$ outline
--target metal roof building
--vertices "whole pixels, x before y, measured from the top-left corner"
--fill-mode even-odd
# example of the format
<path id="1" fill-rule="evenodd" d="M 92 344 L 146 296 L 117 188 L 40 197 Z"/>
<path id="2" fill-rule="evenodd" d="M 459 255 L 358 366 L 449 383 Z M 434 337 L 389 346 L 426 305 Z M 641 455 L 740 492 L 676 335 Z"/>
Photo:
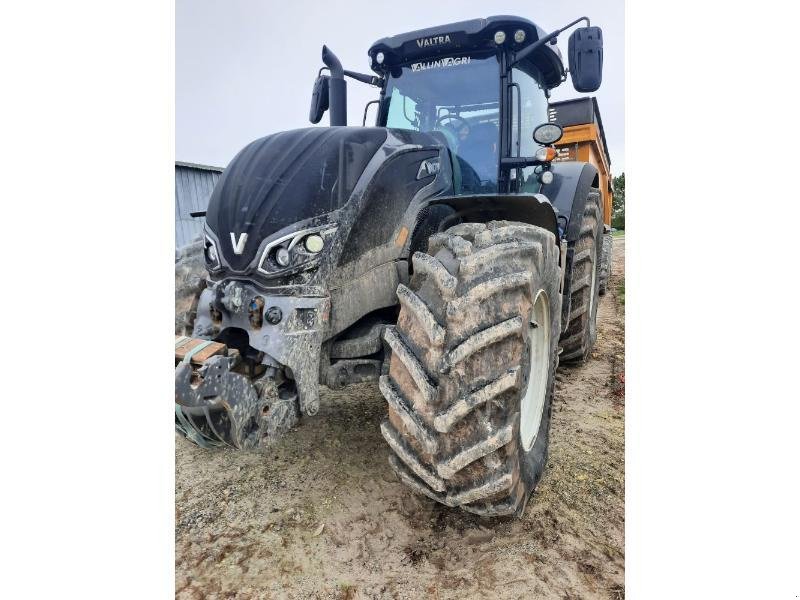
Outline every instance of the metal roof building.
<path id="1" fill-rule="evenodd" d="M 184 246 L 201 235 L 204 219 L 189 216 L 191 212 L 205 211 L 212 192 L 224 169 L 218 167 L 175 161 L 175 241 L 176 249 Z"/>

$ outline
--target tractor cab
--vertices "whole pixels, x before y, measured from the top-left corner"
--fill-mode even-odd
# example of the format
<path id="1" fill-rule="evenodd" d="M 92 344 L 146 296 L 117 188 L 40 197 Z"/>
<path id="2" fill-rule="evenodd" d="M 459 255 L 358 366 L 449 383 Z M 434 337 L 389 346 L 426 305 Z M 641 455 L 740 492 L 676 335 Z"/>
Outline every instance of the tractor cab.
<path id="1" fill-rule="evenodd" d="M 547 121 L 547 92 L 562 82 L 564 71 L 560 53 L 555 46 L 545 45 L 518 62 L 514 62 L 515 54 L 545 37 L 546 33 L 529 20 L 515 17 L 488 17 L 407 33 L 377 41 L 368 51 L 372 67 L 386 82 L 381 97 L 377 120 L 379 126 L 428 132 L 442 137 L 450 151 L 454 175 L 454 191 L 455 195 L 488 194 L 512 191 L 539 192 L 539 184 L 534 174 L 534 165 L 517 170 L 501 169 L 501 158 L 533 155 L 536 149 L 532 134 L 535 127 Z"/>
<path id="2" fill-rule="evenodd" d="M 343 109 L 344 75 L 381 88 L 376 126 L 429 133 L 448 147 L 452 163 L 454 195 L 538 193 L 548 164 L 535 156 L 542 143 L 533 139 L 536 128 L 548 122 L 548 99 L 550 90 L 565 81 L 566 73 L 561 54 L 555 43 L 559 34 L 586 18 L 579 19 L 549 34 L 528 19 L 508 16 L 493 16 L 424 29 L 381 39 L 368 49 L 371 67 L 378 77 L 345 71 L 327 48 L 323 48 L 323 57 L 331 76 L 319 75 L 312 102 L 311 121 L 317 123 L 331 100 L 331 125 L 346 125 Z M 577 91 L 594 91 L 600 86 L 602 61 L 602 37 L 599 27 L 583 27 L 575 30 L 569 39 L 571 75 Z"/>

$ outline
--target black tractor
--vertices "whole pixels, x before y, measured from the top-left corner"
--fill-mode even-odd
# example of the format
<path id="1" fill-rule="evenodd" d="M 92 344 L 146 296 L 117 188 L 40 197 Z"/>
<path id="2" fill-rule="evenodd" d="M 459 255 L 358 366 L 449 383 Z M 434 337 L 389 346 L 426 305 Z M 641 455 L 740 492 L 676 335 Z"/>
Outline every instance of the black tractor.
<path id="1" fill-rule="evenodd" d="M 390 449 L 389 463 L 400 479 L 413 489 L 441 503 L 483 515 L 521 514 L 546 462 L 555 371 L 560 361 L 586 361 L 595 340 L 602 227 L 597 170 L 589 163 L 554 161 L 561 128 L 548 120 L 549 91 L 567 79 L 557 42 L 557 35 L 585 20 L 569 37 L 569 73 L 576 91 L 593 92 L 601 85 L 602 32 L 585 17 L 549 34 L 527 19 L 495 15 L 380 39 L 367 51 L 374 75 L 346 71 L 330 49 L 322 47 L 323 66 L 313 88 L 310 120 L 315 124 L 329 111 L 330 125 L 275 133 L 248 144 L 228 165 L 210 197 L 202 240 L 180 251 L 176 267 L 176 430 L 202 446 L 260 447 L 320 409 L 319 384 L 335 389 L 357 382 L 377 381 L 389 407 L 381 431 Z M 346 77 L 378 88 L 376 126 L 346 126 Z"/>

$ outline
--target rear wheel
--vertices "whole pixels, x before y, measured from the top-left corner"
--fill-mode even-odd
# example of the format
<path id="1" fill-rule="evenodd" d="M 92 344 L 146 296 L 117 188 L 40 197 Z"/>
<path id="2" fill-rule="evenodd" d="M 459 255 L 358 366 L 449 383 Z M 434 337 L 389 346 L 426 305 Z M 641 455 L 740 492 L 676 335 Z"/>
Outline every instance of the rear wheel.
<path id="1" fill-rule="evenodd" d="M 570 304 L 567 327 L 560 341 L 562 352 L 560 358 L 562 362 L 583 362 L 588 358 L 596 340 L 596 318 L 599 296 L 600 270 L 599 252 L 602 244 L 602 215 L 599 190 L 591 187 L 581 221 L 579 237 L 573 246 L 573 254 L 571 270 L 569 274 L 570 286 Z"/>
<path id="2" fill-rule="evenodd" d="M 461 224 L 430 238 L 428 252 L 413 255 L 414 274 L 408 286 L 398 286 L 401 309 L 396 327 L 387 329 L 385 338 L 392 350 L 389 374 L 380 379 L 380 387 L 389 405 L 388 418 L 380 428 L 391 449 L 390 464 L 401 480 L 416 491 L 446 505 L 489 516 L 520 513 L 542 472 L 546 459 L 560 314 L 558 250 L 553 233 L 524 223 L 499 222 Z"/>

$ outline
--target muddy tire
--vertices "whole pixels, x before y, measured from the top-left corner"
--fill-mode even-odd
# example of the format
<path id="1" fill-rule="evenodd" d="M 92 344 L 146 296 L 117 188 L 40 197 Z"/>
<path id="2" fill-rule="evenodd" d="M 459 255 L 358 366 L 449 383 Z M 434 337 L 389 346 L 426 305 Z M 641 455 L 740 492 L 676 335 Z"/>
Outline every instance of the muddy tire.
<path id="1" fill-rule="evenodd" d="M 200 238 L 179 249 L 176 254 L 175 269 L 175 335 L 191 335 L 194 323 L 199 296 L 205 287 L 207 274 L 204 257 L 204 245 Z"/>
<path id="2" fill-rule="evenodd" d="M 560 344 L 563 350 L 560 358 L 561 362 L 581 363 L 588 359 L 596 340 L 596 316 L 599 300 L 600 267 L 599 252 L 602 246 L 602 214 L 599 191 L 595 188 L 590 188 L 585 209 L 581 222 L 579 238 L 572 244 L 573 254 L 571 271 L 567 275 L 570 281 L 571 299 L 570 303 L 567 328 L 561 338 Z"/>
<path id="3" fill-rule="evenodd" d="M 500 222 L 460 224 L 430 238 L 427 253 L 417 252 L 413 257 L 414 274 L 408 286 L 397 287 L 401 309 L 396 327 L 386 330 L 385 338 L 392 351 L 389 374 L 380 378 L 380 388 L 388 403 L 388 417 L 380 428 L 392 451 L 388 460 L 400 479 L 414 490 L 446 505 L 486 516 L 520 514 L 541 475 L 547 458 L 550 414 L 560 321 L 558 250 L 553 233 L 528 224 Z"/>
<path id="4" fill-rule="evenodd" d="M 611 232 L 603 233 L 602 257 L 600 267 L 600 278 L 598 294 L 604 295 L 607 290 L 608 282 L 611 273 L 613 253 L 613 237 Z"/>

